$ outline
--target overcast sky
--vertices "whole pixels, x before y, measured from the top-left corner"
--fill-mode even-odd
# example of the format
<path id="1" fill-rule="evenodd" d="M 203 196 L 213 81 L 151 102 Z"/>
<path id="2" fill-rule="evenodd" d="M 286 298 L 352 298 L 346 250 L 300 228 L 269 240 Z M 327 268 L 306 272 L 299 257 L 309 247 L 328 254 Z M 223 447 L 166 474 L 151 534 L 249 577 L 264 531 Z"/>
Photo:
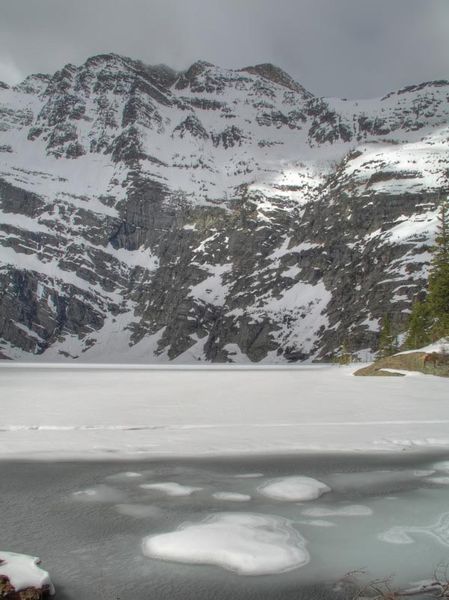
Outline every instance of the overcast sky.
<path id="1" fill-rule="evenodd" d="M 35 72 L 54 72 L 68 62 L 80 64 L 91 55 L 110 51 L 140 59 L 149 64 L 164 63 L 178 70 L 184 69 L 199 58 L 224 67 L 241 67 L 264 62 L 271 62 L 281 67 L 308 89 L 318 95 L 362 98 L 378 96 L 407 84 L 437 79 L 449 79 L 449 0 L 0 0 L 0 79 L 12 84 Z"/>

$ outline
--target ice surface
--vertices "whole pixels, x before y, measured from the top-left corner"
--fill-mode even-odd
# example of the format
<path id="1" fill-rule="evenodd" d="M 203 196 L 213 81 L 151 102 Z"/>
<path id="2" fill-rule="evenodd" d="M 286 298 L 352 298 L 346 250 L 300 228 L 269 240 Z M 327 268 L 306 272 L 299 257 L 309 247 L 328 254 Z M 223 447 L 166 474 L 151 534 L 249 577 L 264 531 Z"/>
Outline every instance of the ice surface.
<path id="1" fill-rule="evenodd" d="M 47 572 L 40 568 L 40 558 L 29 556 L 15 553 L 0 551 L 0 575 L 6 576 L 17 591 L 26 589 L 28 587 L 43 588 L 41 587 L 48 584 L 50 592 L 53 596 L 55 590 Z"/>
<path id="2" fill-rule="evenodd" d="M 418 526 L 414 525 L 406 526 L 395 526 L 384 532 L 383 532 L 378 536 L 380 540 L 390 543 L 404 544 L 413 543 L 414 539 L 408 534 L 425 534 L 434 538 L 441 544 L 449 548 L 449 513 L 444 513 L 439 516 L 437 521 L 427 526 Z"/>
<path id="3" fill-rule="evenodd" d="M 263 575 L 280 573 L 300 567 L 309 562 L 309 555 L 305 547 L 305 541 L 287 520 L 278 517 L 246 513 L 225 513 L 215 515 L 198 524 L 186 524 L 176 531 L 145 538 L 143 542 L 143 551 L 146 556 L 165 560 L 196 564 L 217 565 L 241 575 Z"/>
<path id="4" fill-rule="evenodd" d="M 393 528 L 385 532 L 378 535 L 378 539 L 384 542 L 392 544 L 413 544 L 414 540 L 403 530 L 398 527 L 397 528 Z"/>
<path id="5" fill-rule="evenodd" d="M 72 497 L 78 500 L 86 502 L 101 502 L 109 503 L 122 502 L 125 498 L 125 494 L 118 489 L 102 484 L 93 487 L 77 491 L 72 494 Z"/>
<path id="6" fill-rule="evenodd" d="M 245 479 L 253 479 L 262 477 L 265 475 L 262 473 L 244 473 L 246 474 L 241 474 L 235 475 L 236 478 Z"/>
<path id="7" fill-rule="evenodd" d="M 183 485 L 176 482 L 160 482 L 162 483 L 142 484 L 139 487 L 146 490 L 153 490 L 162 492 L 169 496 L 188 496 L 202 489 L 201 487 L 196 487 Z"/>
<path id="8" fill-rule="evenodd" d="M 145 584 L 150 580 L 158 600 L 170 600 L 177 595 L 186 596 L 187 585 L 195 598 L 224 600 L 231 593 L 234 598 L 283 598 L 309 584 L 338 581 L 345 572 L 366 567 L 369 571 L 365 581 L 395 573 L 400 579 L 398 589 L 412 581 L 432 574 L 436 564 L 447 560 L 449 533 L 440 517 L 449 510 L 449 486 L 430 485 L 425 479 L 412 476 L 416 468 L 425 472 L 435 459 L 435 453 L 392 456 L 381 452 L 376 457 L 333 455 L 273 457 L 166 460 L 162 457 L 151 461 L 133 460 L 126 468 L 124 461 L 60 462 L 3 461 L 4 479 L 1 487 L 3 547 L 15 550 L 16 539 L 28 539 L 29 523 L 28 512 L 31 504 L 42 519 L 33 519 L 34 536 L 29 551 L 45 557 L 45 563 L 56 574 L 68 596 L 85 600 L 96 600 L 98 573 L 102 573 L 109 596 L 125 598 L 131 588 L 136 598 L 146 598 Z M 287 527 L 298 530 L 307 541 L 306 547 L 311 557 L 309 564 L 285 575 L 253 580 L 218 572 L 218 568 L 203 568 L 149 560 L 139 554 L 142 537 L 177 531 L 181 523 L 197 526 L 211 522 L 206 517 L 230 511 L 231 515 L 241 511 L 287 519 Z M 331 469 L 347 473 L 363 469 L 364 482 L 369 478 L 369 470 L 379 473 L 382 464 L 386 473 L 400 473 L 404 466 L 412 478 L 398 484 L 396 500 L 390 501 L 390 483 L 376 483 L 368 492 L 364 484 L 341 493 L 335 490 L 310 503 L 279 502 L 256 494 L 257 487 L 279 476 L 306 474 L 330 485 Z M 87 489 L 102 482 L 126 492 L 128 501 L 87 504 L 66 498 L 73 491 Z M 204 486 L 203 491 L 192 496 L 171 498 L 162 493 L 141 489 L 138 484 L 168 481 L 193 486 Z M 314 517 L 303 513 L 312 508 L 333 509 L 361 505 L 372 509 L 372 516 L 344 516 Z M 253 496 L 251 504 L 216 501 L 211 494 L 222 491 L 244 493 Z M 108 475 L 128 470 L 142 473 L 142 479 L 130 478 L 112 482 Z M 264 465 L 265 479 L 236 479 L 235 474 L 256 471 Z M 217 577 L 240 587 L 235 596 L 226 586 L 217 588 Z M 196 539 L 188 548 L 199 562 L 197 548 L 205 545 Z M 65 559 L 68 538 L 77 569 Z M 229 547 L 222 533 L 219 546 L 224 553 Z M 400 529 L 389 533 L 384 542 L 378 536 L 395 527 Z M 45 493 L 35 495 L 37 482 Z M 217 546 L 213 546 L 214 559 L 219 556 Z M 264 594 L 269 585 L 274 592 Z M 78 576 L 81 568 L 83 575 L 82 581 Z M 407 545 L 392 542 L 407 541 Z"/>
<path id="9" fill-rule="evenodd" d="M 251 496 L 247 494 L 238 493 L 230 492 L 217 492 L 213 493 L 213 497 L 218 500 L 228 501 L 235 502 L 243 502 L 251 500 Z"/>
<path id="10" fill-rule="evenodd" d="M 293 476 L 272 480 L 258 488 L 259 493 L 263 495 L 277 500 L 294 501 L 307 501 L 316 499 L 326 492 L 332 491 L 327 485 L 320 481 L 313 478 L 301 476 Z"/>
<path id="11" fill-rule="evenodd" d="M 162 509 L 156 506 L 143 504 L 119 504 L 114 507 L 120 514 L 137 518 L 159 518 L 163 513 Z"/>
<path id="12" fill-rule="evenodd" d="M 367 472 L 353 473 L 334 473 L 326 476 L 333 490 L 343 492 L 354 490 L 374 491 L 378 486 L 389 486 L 393 489 L 407 482 L 413 483 L 414 481 L 419 480 L 432 473 L 432 470 L 413 470 L 403 469 L 399 471 L 395 470 L 380 470 Z"/>
<path id="13" fill-rule="evenodd" d="M 205 369 L 158 369 L 109 366 L 61 365 L 57 368 L 36 365 L 31 367 L 0 360 L 0 395 L 2 399 L 0 454 L 3 458 L 21 458 L 63 460 L 74 458 L 111 460 L 163 456 L 281 454 L 308 451 L 418 451 L 425 448 L 449 448 L 449 407 L 446 379 L 429 376 L 418 378 L 357 378 L 350 376 L 354 369 L 342 367 L 301 367 L 248 369 L 210 366 Z M 356 485 L 372 485 L 361 473 L 350 482 Z M 342 474 L 339 480 L 349 484 L 351 478 Z M 397 473 L 386 474 L 394 482 Z"/>
<path id="14" fill-rule="evenodd" d="M 316 517 L 340 516 L 345 517 L 371 516 L 373 513 L 372 509 L 363 505 L 346 505 L 348 506 L 336 507 L 316 507 L 308 508 L 301 513 L 305 516 Z"/>

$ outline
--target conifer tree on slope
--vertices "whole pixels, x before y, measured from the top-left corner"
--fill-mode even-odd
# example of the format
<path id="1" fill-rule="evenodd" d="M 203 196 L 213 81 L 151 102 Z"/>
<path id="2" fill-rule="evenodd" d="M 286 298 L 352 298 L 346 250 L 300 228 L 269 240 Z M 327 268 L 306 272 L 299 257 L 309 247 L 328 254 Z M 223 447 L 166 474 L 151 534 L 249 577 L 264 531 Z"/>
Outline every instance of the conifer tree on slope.
<path id="1" fill-rule="evenodd" d="M 422 347 L 428 345 L 431 341 L 431 337 L 430 333 L 432 325 L 432 321 L 428 305 L 426 301 L 417 301 L 412 305 L 412 310 L 408 322 L 408 328 L 405 341 L 403 347 L 405 350 L 409 350 Z"/>
<path id="2" fill-rule="evenodd" d="M 446 198 L 440 202 L 440 208 L 437 231 L 429 275 L 427 304 L 432 321 L 432 338 L 435 340 L 449 335 L 449 200 Z"/>
<path id="3" fill-rule="evenodd" d="M 391 321 L 389 315 L 385 315 L 382 321 L 382 325 L 379 338 L 379 343 L 377 355 L 377 358 L 383 358 L 391 355 L 398 351 L 396 336 L 393 333 Z"/>

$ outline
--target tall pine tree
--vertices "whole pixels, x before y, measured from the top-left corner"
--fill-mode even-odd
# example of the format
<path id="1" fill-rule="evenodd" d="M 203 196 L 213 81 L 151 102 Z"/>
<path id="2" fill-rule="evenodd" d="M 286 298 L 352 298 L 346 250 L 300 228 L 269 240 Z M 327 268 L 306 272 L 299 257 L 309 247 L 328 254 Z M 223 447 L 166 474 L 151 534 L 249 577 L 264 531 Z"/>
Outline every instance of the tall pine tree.
<path id="1" fill-rule="evenodd" d="M 449 202 L 447 198 L 440 201 L 440 209 L 438 217 L 438 222 L 437 231 L 429 275 L 427 305 L 433 322 L 432 329 L 432 338 L 437 339 L 449 335 Z"/>
<path id="2" fill-rule="evenodd" d="M 427 302 L 423 301 L 416 301 L 413 305 L 411 313 L 409 317 L 407 335 L 404 343 L 404 347 L 406 350 L 419 348 L 425 346 L 431 342 L 431 338 L 430 333 L 432 325 L 432 321 Z"/>
<path id="3" fill-rule="evenodd" d="M 382 358 L 394 354 L 398 349 L 396 336 L 393 333 L 391 321 L 389 315 L 385 315 L 382 320 L 382 324 L 379 339 L 379 345 L 378 347 L 377 358 Z"/>

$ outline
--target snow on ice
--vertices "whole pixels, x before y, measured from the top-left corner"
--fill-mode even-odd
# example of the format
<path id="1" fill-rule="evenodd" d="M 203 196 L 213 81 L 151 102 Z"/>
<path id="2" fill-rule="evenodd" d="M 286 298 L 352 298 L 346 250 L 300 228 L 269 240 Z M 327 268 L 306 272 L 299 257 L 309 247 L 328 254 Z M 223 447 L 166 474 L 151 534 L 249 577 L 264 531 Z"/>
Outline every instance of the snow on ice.
<path id="1" fill-rule="evenodd" d="M 295 501 L 304 501 L 315 500 L 323 494 L 332 490 L 326 484 L 313 478 L 302 476 L 294 476 L 272 480 L 258 488 L 258 491 L 263 495 L 276 500 Z"/>
<path id="2" fill-rule="evenodd" d="M 218 500 L 228 501 L 235 502 L 245 502 L 251 500 L 251 496 L 247 494 L 238 493 L 232 492 L 213 492 L 213 497 Z"/>
<path id="3" fill-rule="evenodd" d="M 161 483 L 145 484 L 141 484 L 139 487 L 146 490 L 150 490 L 159 491 L 169 496 L 188 496 L 202 489 L 201 487 L 186 486 L 175 482 L 163 482 Z"/>
<path id="4" fill-rule="evenodd" d="M 143 542 L 143 552 L 147 557 L 186 563 L 216 565 L 242 575 L 263 575 L 281 573 L 306 565 L 309 561 L 309 555 L 305 547 L 305 542 L 298 532 L 283 518 L 256 514 L 236 513 L 225 513 L 215 515 L 198 524 L 186 524 L 176 531 L 148 537 Z"/>
<path id="5" fill-rule="evenodd" d="M 2 400 L 0 455 L 5 458 L 20 457 L 62 459 L 73 458 L 96 459 L 141 458 L 171 456 L 278 454 L 305 451 L 406 451 L 449 448 L 449 408 L 446 379 L 430 376 L 415 378 L 357 378 L 350 376 L 355 368 L 320 366 L 277 368 L 209 367 L 205 369 L 195 369 L 100 366 L 62 365 L 57 368 L 39 365 L 29 366 L 5 362 L 0 365 L 0 393 Z M 345 475 L 327 484 L 353 488 L 365 476 L 361 474 Z M 372 473 L 368 486 L 398 477 L 393 473 Z M 403 476 L 412 479 L 417 475 L 404 471 Z"/>

